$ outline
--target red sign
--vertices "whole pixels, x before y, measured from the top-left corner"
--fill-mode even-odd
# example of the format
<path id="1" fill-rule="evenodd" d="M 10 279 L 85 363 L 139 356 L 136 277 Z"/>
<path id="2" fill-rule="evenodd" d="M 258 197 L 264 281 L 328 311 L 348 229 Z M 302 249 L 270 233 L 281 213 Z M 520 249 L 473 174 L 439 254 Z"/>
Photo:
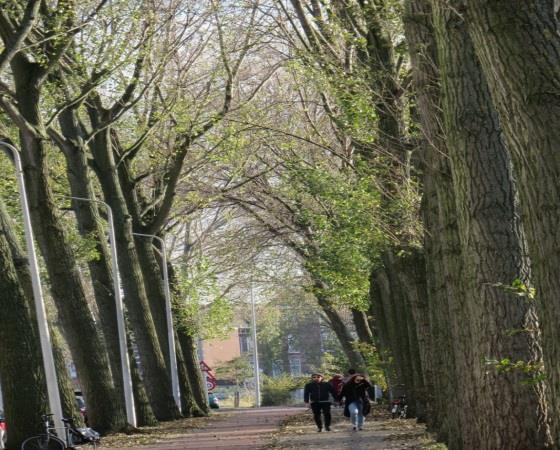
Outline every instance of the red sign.
<path id="1" fill-rule="evenodd" d="M 210 372 L 211 370 L 211 369 L 202 359 L 200 362 L 201 370 L 205 372 Z"/>
<path id="2" fill-rule="evenodd" d="M 206 383 L 206 384 L 208 391 L 210 391 L 216 388 L 217 384 L 215 379 L 213 378 L 207 378 Z"/>

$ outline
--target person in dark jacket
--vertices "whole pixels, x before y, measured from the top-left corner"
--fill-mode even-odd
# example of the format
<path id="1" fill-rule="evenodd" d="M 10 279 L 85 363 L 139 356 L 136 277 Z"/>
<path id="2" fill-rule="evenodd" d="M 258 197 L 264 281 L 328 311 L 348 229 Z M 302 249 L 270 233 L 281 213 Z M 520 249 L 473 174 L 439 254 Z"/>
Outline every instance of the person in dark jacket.
<path id="1" fill-rule="evenodd" d="M 323 426 L 321 416 L 321 411 L 324 418 L 325 431 L 330 431 L 331 415 L 330 409 L 331 407 L 331 401 L 329 395 L 335 398 L 337 397 L 335 391 L 330 383 L 323 381 L 323 376 L 315 372 L 312 376 L 312 381 L 306 384 L 304 390 L 304 402 L 311 407 L 314 417 L 315 422 L 318 428 L 318 432 L 322 432 Z"/>
<path id="2" fill-rule="evenodd" d="M 370 411 L 371 407 L 368 395 L 368 391 L 371 387 L 371 385 L 362 374 L 354 374 L 343 386 L 340 398 L 345 398 L 345 405 L 344 414 L 346 417 L 350 417 L 354 431 L 362 429 L 365 417 Z"/>

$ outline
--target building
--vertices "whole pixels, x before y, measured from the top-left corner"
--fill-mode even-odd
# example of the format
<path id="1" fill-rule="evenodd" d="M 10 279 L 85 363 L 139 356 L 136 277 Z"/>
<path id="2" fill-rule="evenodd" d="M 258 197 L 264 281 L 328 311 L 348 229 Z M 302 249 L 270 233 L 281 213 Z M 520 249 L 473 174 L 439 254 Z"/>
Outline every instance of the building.
<path id="1" fill-rule="evenodd" d="M 200 352 L 199 357 L 209 366 L 213 369 L 246 353 L 251 352 L 253 348 L 252 339 L 250 328 L 244 326 L 234 328 L 228 336 L 224 339 L 203 340 L 199 346 Z"/>

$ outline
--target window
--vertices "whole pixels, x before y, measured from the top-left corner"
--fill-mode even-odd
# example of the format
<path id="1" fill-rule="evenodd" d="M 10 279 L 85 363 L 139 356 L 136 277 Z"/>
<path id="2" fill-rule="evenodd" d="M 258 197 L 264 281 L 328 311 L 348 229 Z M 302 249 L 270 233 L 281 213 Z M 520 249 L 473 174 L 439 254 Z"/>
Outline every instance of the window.
<path id="1" fill-rule="evenodd" d="M 240 353 L 243 354 L 248 352 L 251 350 L 250 333 L 250 329 L 248 328 L 238 328 L 238 332 L 240 349 Z"/>
<path id="2" fill-rule="evenodd" d="M 297 344 L 296 340 L 294 336 L 290 334 L 289 333 L 287 337 L 288 345 L 288 353 L 299 353 L 299 351 L 297 348 Z"/>
<path id="3" fill-rule="evenodd" d="M 294 376 L 301 375 L 301 360 L 299 357 L 297 358 L 290 359 L 290 374 Z"/>

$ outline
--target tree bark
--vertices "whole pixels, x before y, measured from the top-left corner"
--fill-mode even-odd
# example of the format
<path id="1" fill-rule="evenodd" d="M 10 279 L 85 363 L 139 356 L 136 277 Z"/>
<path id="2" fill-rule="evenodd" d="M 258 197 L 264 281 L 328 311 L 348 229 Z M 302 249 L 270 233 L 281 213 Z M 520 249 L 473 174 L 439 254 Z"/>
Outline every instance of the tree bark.
<path id="1" fill-rule="evenodd" d="M 403 285 L 401 275 L 404 270 L 404 256 L 396 257 L 390 252 L 385 252 L 383 256 L 385 279 L 384 283 L 386 295 L 385 299 L 384 310 L 392 314 L 386 319 L 392 321 L 392 332 L 391 347 L 393 356 L 397 365 L 397 370 L 404 385 L 403 389 L 407 394 L 411 416 L 416 414 L 424 409 L 419 405 L 419 394 L 423 390 L 423 386 L 419 361 L 419 352 L 417 344 L 416 329 L 413 320 L 405 287 L 414 288 Z"/>
<path id="2" fill-rule="evenodd" d="M 69 183 L 71 196 L 88 199 L 93 201 L 72 200 L 72 205 L 76 216 L 79 232 L 82 237 L 88 239 L 96 239 L 95 249 L 100 257 L 88 261 L 88 265 L 100 320 L 108 352 L 117 397 L 116 401 L 119 407 L 124 410 L 124 399 L 118 329 L 116 315 L 116 306 L 113 279 L 111 272 L 109 252 L 106 243 L 106 234 L 100 224 L 100 217 L 91 181 L 91 174 L 87 164 L 87 155 L 85 151 L 82 134 L 74 110 L 68 109 L 60 114 L 59 121 L 62 132 L 66 139 L 65 144 L 61 146 L 67 165 L 67 176 Z"/>
<path id="3" fill-rule="evenodd" d="M 199 408 L 203 414 L 207 414 L 209 411 L 208 400 L 205 394 L 205 388 L 203 384 L 206 380 L 203 379 L 200 368 L 200 362 L 198 356 L 197 347 L 195 343 L 195 337 L 186 333 L 181 340 L 181 346 L 185 359 L 188 374 L 191 385 L 192 392 Z M 178 331 L 179 336 L 183 333 L 180 329 Z"/>
<path id="4" fill-rule="evenodd" d="M 183 382 L 184 387 L 181 391 L 184 403 L 190 405 L 191 414 L 195 416 L 203 415 L 207 415 L 209 411 L 208 401 L 204 384 L 206 381 L 202 376 L 198 356 L 197 348 L 195 342 L 195 337 L 188 332 L 190 331 L 180 324 L 176 324 L 175 334 L 177 343 L 177 354 L 183 358 L 186 379 Z M 181 293 L 178 288 L 177 277 L 174 266 L 168 261 L 168 272 L 171 285 L 171 291 L 173 298 L 181 298 Z M 172 302 L 173 310 L 176 314 L 175 317 L 179 316 L 174 309 L 180 306 L 180 300 Z"/>
<path id="5" fill-rule="evenodd" d="M 35 310 L 34 297 L 31 275 L 29 268 L 29 262 L 21 247 L 17 237 L 13 229 L 13 224 L 2 202 L 0 202 L 0 227 L 9 247 L 13 260 L 19 283 L 24 293 L 24 297 L 27 302 L 27 306 L 31 319 L 29 323 L 30 327 L 34 328 L 35 335 L 38 336 L 37 319 Z M 51 339 L 51 343 L 54 357 L 63 414 L 67 417 L 74 417 L 78 425 L 82 418 L 78 412 L 72 382 L 70 378 L 62 350 L 62 342 L 59 331 L 49 324 L 49 328 Z"/>
<path id="6" fill-rule="evenodd" d="M 547 447 L 546 408 L 540 401 L 541 384 L 526 384 L 527 376 L 520 370 L 499 373 L 484 361 L 491 359 L 540 363 L 540 355 L 532 352 L 536 346 L 535 333 L 518 330 L 536 329 L 533 307 L 522 297 L 516 296 L 492 285 L 499 282 L 509 286 L 516 279 L 520 278 L 528 283 L 529 264 L 524 246 L 524 238 L 516 205 L 516 193 L 511 171 L 511 162 L 501 136 L 500 124 L 492 103 L 485 77 L 482 73 L 464 22 L 453 8 L 461 9 L 461 1 L 449 3 L 434 2 L 434 14 L 437 33 L 442 85 L 444 122 L 448 141 L 458 213 L 458 222 L 463 262 L 462 282 L 464 287 L 467 320 L 462 326 L 469 327 L 471 340 L 462 350 L 464 368 L 468 370 L 468 407 L 471 412 L 476 411 L 476 423 L 471 419 L 469 428 L 463 428 L 465 448 L 492 449 L 499 448 L 518 449 Z M 492 419 L 497 415 L 502 418 L 498 422 Z"/>
<path id="7" fill-rule="evenodd" d="M 62 412 L 65 418 L 73 418 L 75 422 L 76 426 L 84 426 L 84 421 L 77 407 L 76 399 L 73 385 L 68 372 L 67 362 L 64 356 L 63 347 L 63 339 L 59 331 L 55 327 L 51 326 L 49 328 L 53 353 L 57 375 L 58 386 L 62 408 Z"/>
<path id="8" fill-rule="evenodd" d="M 159 244 L 151 238 L 143 236 L 135 236 L 135 247 L 138 255 L 138 259 L 142 272 L 146 293 L 149 300 L 150 309 L 158 339 L 165 362 L 168 368 L 170 367 L 167 321 L 166 318 L 166 302 L 163 281 L 161 261 L 158 262 L 154 253 L 154 246 Z M 134 231 L 142 232 L 143 230 L 135 230 Z"/>
<path id="9" fill-rule="evenodd" d="M 458 389 L 463 386 L 456 364 L 457 354 L 460 350 L 459 342 L 457 305 L 461 305 L 461 294 L 458 284 L 460 270 L 459 259 L 460 254 L 454 200 L 452 193 L 450 170 L 447 158 L 447 149 L 442 128 L 438 60 L 432 18 L 431 2 L 427 0 L 408 0 L 405 4 L 404 24 L 413 69 L 413 79 L 423 140 L 421 147 L 423 151 L 423 184 L 422 217 L 425 231 L 424 244 L 430 327 L 432 355 L 429 360 L 430 376 L 434 389 L 434 402 L 429 408 L 431 415 L 428 419 L 428 426 L 437 431 L 438 439 L 447 443 L 450 449 L 462 449 L 461 430 L 462 422 L 466 417 L 466 408 L 456 408 L 455 404 L 461 404 L 462 391 Z M 456 398 L 457 402 L 448 401 Z"/>
<path id="10" fill-rule="evenodd" d="M 427 362 L 432 351 L 429 339 L 430 335 L 427 292 L 426 287 L 426 281 L 425 262 L 423 254 L 419 249 L 409 248 L 399 260 L 399 268 L 397 275 L 406 297 L 407 320 L 409 337 L 410 357 L 413 368 L 416 403 L 416 417 L 419 422 L 427 422 L 428 406 L 428 390 L 433 388 L 431 381 L 426 375 Z"/>
<path id="11" fill-rule="evenodd" d="M 113 212 L 122 280 L 127 308 L 139 349 L 146 390 L 153 410 L 158 420 L 169 420 L 178 417 L 179 413 L 173 398 L 171 388 L 171 382 L 158 339 L 151 313 L 140 266 L 134 242 L 132 223 L 119 182 L 110 139 L 110 130 L 106 129 L 98 132 L 91 144 L 91 149 L 95 159 L 95 170 L 107 202 L 111 207 Z M 94 130 L 103 121 L 98 111 L 90 108 L 90 117 Z"/>
<path id="12" fill-rule="evenodd" d="M 320 292 L 325 290 L 321 282 L 316 280 L 315 285 L 317 292 L 315 293 L 318 303 L 328 320 L 330 326 L 340 343 L 344 353 L 348 360 L 350 366 L 359 371 L 365 372 L 366 370 L 365 362 L 361 354 L 355 349 L 353 344 L 354 340 L 347 327 L 329 299 L 328 299 Z"/>
<path id="13" fill-rule="evenodd" d="M 124 417 L 121 410 L 115 406 L 115 393 L 109 368 L 109 363 L 103 342 L 93 321 L 76 262 L 68 244 L 64 230 L 56 214 L 47 177 L 48 171 L 45 159 L 44 141 L 29 131 L 20 131 L 22 144 L 22 158 L 28 191 L 28 197 L 33 225 L 49 275 L 52 293 L 79 375 L 88 406 L 92 425 L 101 430 L 118 429 L 124 425 Z M 36 83 L 37 65 L 27 62 L 23 56 L 16 56 L 12 62 L 19 110 L 23 117 L 38 130 L 44 130 L 39 110 L 41 86 Z"/>
<path id="14" fill-rule="evenodd" d="M 401 345 L 401 336 L 398 329 L 399 325 L 399 316 L 396 312 L 396 306 L 393 302 L 393 297 L 391 291 L 391 285 L 385 268 L 380 268 L 375 271 L 375 276 L 373 281 L 376 286 L 377 298 L 380 304 L 377 309 L 378 313 L 377 322 L 382 323 L 385 331 L 386 339 L 385 353 L 387 359 L 392 361 L 391 366 L 393 370 L 392 384 L 389 386 L 393 397 L 403 395 L 410 389 L 410 372 L 406 368 L 405 353 Z M 382 310 L 384 314 L 378 314 Z M 401 327 L 403 322 L 400 322 Z"/>
<path id="15" fill-rule="evenodd" d="M 0 309 L 2 313 L 2 322 L 0 328 L 0 374 L 5 412 L 9 429 L 8 449 L 19 449 L 23 440 L 29 436 L 41 431 L 40 414 L 48 410 L 48 401 L 36 320 L 29 307 L 31 300 L 26 298 L 15 268 L 14 263 L 26 264 L 26 262 L 14 258 L 6 238 L 6 223 L 2 204 L 0 231 L 0 288 L 2 292 L 0 296 Z"/>
<path id="16" fill-rule="evenodd" d="M 388 386 L 392 386 L 398 384 L 398 378 L 393 360 L 391 356 L 391 350 L 389 324 L 392 323 L 388 319 L 384 308 L 382 295 L 385 295 L 381 281 L 383 276 L 382 269 L 377 268 L 371 271 L 369 285 L 369 294 L 370 327 L 379 351 L 380 358 L 385 367 L 385 374 Z"/>
<path id="17" fill-rule="evenodd" d="M 553 1 L 529 0 L 515 3 L 501 0 L 469 0 L 465 10 L 470 34 L 488 82 L 493 100 L 501 120 L 514 165 L 520 193 L 523 225 L 527 236 L 533 281 L 536 289 L 542 337 L 550 417 L 560 416 L 560 369 L 558 365 L 560 358 L 560 296 L 560 279 L 557 272 L 560 265 L 560 254 L 557 250 L 560 245 L 560 205 L 557 200 L 560 196 L 560 161 L 558 150 L 560 139 L 560 39 Z M 552 420 L 554 442 L 560 442 L 560 423 L 556 420 Z"/>
<path id="18" fill-rule="evenodd" d="M 202 383 L 206 382 L 202 378 L 196 348 L 194 344 L 193 337 L 186 332 L 186 330 L 179 328 L 177 332 L 179 347 L 184 364 L 186 380 L 183 384 L 188 387 L 188 391 L 185 391 L 185 401 L 190 405 L 190 414 L 195 417 L 207 415 L 209 411 L 208 400 L 205 394 L 205 389 Z"/>
<path id="19" fill-rule="evenodd" d="M 369 325 L 366 312 L 358 310 L 353 308 L 351 311 L 354 325 L 359 339 L 361 342 L 369 345 L 373 345 L 373 335 Z"/>
<path id="20" fill-rule="evenodd" d="M 130 362 L 132 383 L 133 387 L 134 403 L 137 419 L 138 426 L 156 426 L 158 423 L 148 398 L 144 384 L 134 353 L 132 344 L 134 340 L 130 332 L 127 335 L 128 354 Z"/>

